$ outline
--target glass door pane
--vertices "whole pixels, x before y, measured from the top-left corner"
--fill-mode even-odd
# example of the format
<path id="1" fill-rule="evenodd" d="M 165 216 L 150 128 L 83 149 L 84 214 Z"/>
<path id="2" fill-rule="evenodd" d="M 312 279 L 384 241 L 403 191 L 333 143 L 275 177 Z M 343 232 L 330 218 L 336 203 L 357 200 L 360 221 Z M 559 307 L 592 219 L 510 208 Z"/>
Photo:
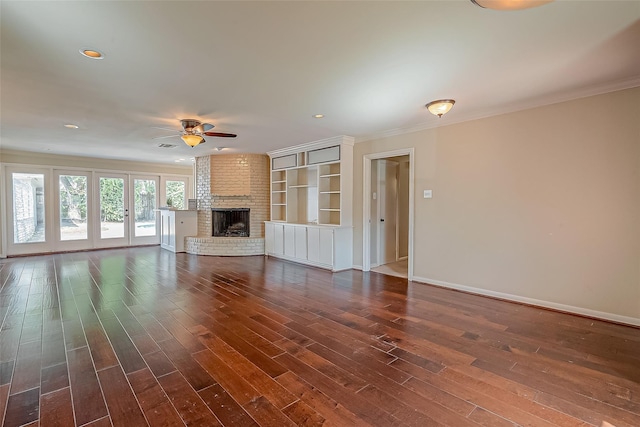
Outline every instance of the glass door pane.
<path id="1" fill-rule="evenodd" d="M 166 205 L 173 208 L 183 210 L 181 209 L 186 209 L 185 199 L 186 201 L 186 186 L 184 180 L 176 181 L 178 180 L 166 180 Z"/>
<path id="2" fill-rule="evenodd" d="M 126 203 L 125 184 L 125 178 L 116 176 L 99 176 L 99 183 L 100 224 L 100 231 L 99 235 L 102 240 L 107 239 L 126 239 L 128 235 L 128 227 L 127 223 L 128 207 Z M 112 244 L 116 242 L 112 240 Z"/>
<path id="3" fill-rule="evenodd" d="M 156 236 L 156 207 L 157 194 L 156 196 L 157 179 L 144 179 L 136 178 L 133 180 L 134 186 L 134 237 L 141 237 Z"/>
<path id="4" fill-rule="evenodd" d="M 88 177 L 79 175 L 68 175 L 60 174 L 59 179 L 60 238 L 61 241 L 80 240 L 88 240 L 87 214 L 88 202 L 87 204 L 88 190 Z"/>
<path id="5" fill-rule="evenodd" d="M 34 173 L 12 173 L 13 213 L 13 243 L 17 244 L 28 243 L 45 242 L 45 184 L 44 186 L 45 179 L 44 174 Z"/>

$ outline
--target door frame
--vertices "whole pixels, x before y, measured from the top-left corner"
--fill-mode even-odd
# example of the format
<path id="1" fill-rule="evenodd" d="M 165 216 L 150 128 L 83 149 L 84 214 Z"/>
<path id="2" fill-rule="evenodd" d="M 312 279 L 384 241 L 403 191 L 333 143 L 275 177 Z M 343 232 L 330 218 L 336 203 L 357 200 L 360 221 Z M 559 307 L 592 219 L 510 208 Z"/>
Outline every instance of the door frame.
<path id="1" fill-rule="evenodd" d="M 372 160 L 387 159 L 385 158 L 408 155 L 409 157 L 409 213 L 408 236 L 408 280 L 413 280 L 414 247 L 414 170 L 415 148 L 410 148 L 400 149 L 384 152 L 365 154 L 363 157 L 363 255 L 362 271 L 370 271 L 371 267 L 371 252 L 370 248 L 371 238 L 370 224 L 371 218 L 370 212 L 371 208 L 371 172 Z"/>

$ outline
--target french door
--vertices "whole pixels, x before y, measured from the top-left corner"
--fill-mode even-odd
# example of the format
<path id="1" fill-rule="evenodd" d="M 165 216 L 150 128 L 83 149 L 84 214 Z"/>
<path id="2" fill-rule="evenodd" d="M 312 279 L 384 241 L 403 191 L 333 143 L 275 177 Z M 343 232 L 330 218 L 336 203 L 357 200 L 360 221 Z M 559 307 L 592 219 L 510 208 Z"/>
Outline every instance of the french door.
<path id="1" fill-rule="evenodd" d="M 78 250 L 91 248 L 94 234 L 94 219 L 92 215 L 93 193 L 91 189 L 92 173 L 84 171 L 62 171 L 56 170 L 54 174 L 54 204 L 56 208 L 54 215 L 56 227 L 54 226 L 55 250 Z"/>
<path id="2" fill-rule="evenodd" d="M 99 219 L 99 225 L 96 234 L 96 247 L 110 247 L 127 246 L 129 243 L 129 193 L 128 176 L 125 174 L 102 174 L 96 174 L 94 181 L 98 198 L 98 208 L 95 213 Z"/>
<path id="3" fill-rule="evenodd" d="M 48 252 L 51 247 L 53 238 L 51 225 L 53 216 L 47 207 L 51 205 L 51 175 L 49 169 L 31 168 L 18 168 L 6 167 L 6 188 L 8 202 L 6 212 L 8 221 L 7 232 L 7 253 L 16 255 L 34 253 Z"/>
<path id="4" fill-rule="evenodd" d="M 157 218 L 157 212 L 159 197 L 158 186 L 159 188 L 159 178 L 156 176 L 143 176 L 131 176 L 131 203 L 132 209 L 129 216 L 131 229 L 131 244 L 135 245 L 159 243 L 159 222 Z"/>
<path id="5" fill-rule="evenodd" d="M 68 170 L 22 166 L 9 166 L 5 169 L 7 202 L 5 212 L 7 220 L 7 255 L 18 255 L 70 250 L 78 250 L 159 243 L 159 233 L 156 212 L 159 201 L 160 176 L 154 176 L 99 172 L 84 170 Z"/>

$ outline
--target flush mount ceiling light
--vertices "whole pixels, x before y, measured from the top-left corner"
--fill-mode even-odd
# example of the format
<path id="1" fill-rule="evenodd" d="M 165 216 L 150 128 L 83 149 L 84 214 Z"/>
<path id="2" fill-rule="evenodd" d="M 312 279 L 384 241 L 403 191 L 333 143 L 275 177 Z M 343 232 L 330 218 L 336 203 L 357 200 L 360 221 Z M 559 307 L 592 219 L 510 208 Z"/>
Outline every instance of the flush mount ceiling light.
<path id="1" fill-rule="evenodd" d="M 92 49 L 80 49 L 80 53 L 84 56 L 91 59 L 103 59 L 104 57 L 103 53 L 99 51 Z"/>
<path id="2" fill-rule="evenodd" d="M 186 144 L 193 148 L 194 147 L 198 145 L 204 141 L 204 139 L 202 136 L 193 134 L 185 134 L 187 135 L 182 135 L 181 138 Z"/>
<path id="3" fill-rule="evenodd" d="M 322 114 L 317 114 L 313 115 L 313 117 L 318 119 L 323 118 L 324 118 L 324 115 Z"/>
<path id="4" fill-rule="evenodd" d="M 65 124 L 64 127 L 71 129 L 78 129 L 79 127 L 78 125 L 72 124 Z"/>
<path id="5" fill-rule="evenodd" d="M 455 100 L 449 99 L 443 99 L 441 100 L 436 100 L 426 104 L 427 109 L 433 114 L 439 117 L 451 110 L 451 109 L 455 103 Z"/>
<path id="6" fill-rule="evenodd" d="M 471 2 L 483 8 L 498 10 L 518 10 L 531 8 L 536 7 L 552 2 L 554 0 L 471 0 Z"/>

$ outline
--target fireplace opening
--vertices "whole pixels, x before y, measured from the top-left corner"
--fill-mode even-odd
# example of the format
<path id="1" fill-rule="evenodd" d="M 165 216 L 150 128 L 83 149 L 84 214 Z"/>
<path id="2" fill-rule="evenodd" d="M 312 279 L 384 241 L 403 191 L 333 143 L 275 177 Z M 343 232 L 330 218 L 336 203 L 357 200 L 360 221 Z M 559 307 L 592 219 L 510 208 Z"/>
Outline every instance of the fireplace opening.
<path id="1" fill-rule="evenodd" d="M 212 209 L 213 225 L 213 237 L 250 237 L 250 208 L 236 208 L 234 209 Z"/>

